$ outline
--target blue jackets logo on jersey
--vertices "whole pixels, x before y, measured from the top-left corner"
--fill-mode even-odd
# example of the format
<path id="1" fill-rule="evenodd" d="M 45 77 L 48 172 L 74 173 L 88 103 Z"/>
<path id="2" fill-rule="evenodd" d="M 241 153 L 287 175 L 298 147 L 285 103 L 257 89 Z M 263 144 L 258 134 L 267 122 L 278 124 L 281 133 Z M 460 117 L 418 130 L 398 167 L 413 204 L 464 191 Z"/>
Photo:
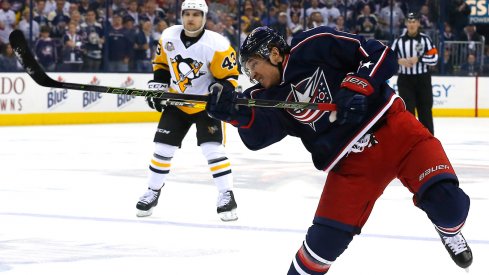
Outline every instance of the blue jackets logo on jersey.
<path id="1" fill-rule="evenodd" d="M 324 73 L 319 67 L 310 78 L 305 79 L 297 84 L 298 85 L 291 84 L 291 91 L 287 97 L 287 101 L 321 103 L 332 103 L 332 98 L 331 93 Z M 288 109 L 287 111 L 296 119 L 302 123 L 309 124 L 311 128 L 315 129 L 314 123 L 320 119 L 326 112 L 317 110 L 303 109 Z"/>

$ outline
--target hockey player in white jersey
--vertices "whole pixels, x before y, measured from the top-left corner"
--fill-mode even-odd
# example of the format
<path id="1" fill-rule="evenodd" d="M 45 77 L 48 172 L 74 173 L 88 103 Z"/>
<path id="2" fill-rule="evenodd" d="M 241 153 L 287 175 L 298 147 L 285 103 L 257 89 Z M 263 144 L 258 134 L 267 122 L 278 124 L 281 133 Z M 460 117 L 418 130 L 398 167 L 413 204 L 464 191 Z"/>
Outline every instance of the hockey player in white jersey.
<path id="1" fill-rule="evenodd" d="M 219 34 L 209 30 L 204 29 L 208 9 L 205 0 L 185 0 L 182 4 L 181 13 L 182 25 L 176 25 L 168 28 L 162 33 L 153 63 L 153 80 L 148 82 L 148 89 L 161 90 L 175 93 L 198 94 L 206 94 L 211 83 L 218 81 L 228 87 L 236 87 L 239 74 L 235 52 L 228 40 Z M 180 146 L 190 127 L 195 123 L 197 131 L 197 143 L 206 159 L 211 173 L 218 190 L 217 213 L 223 221 L 232 221 L 238 219 L 236 211 L 237 206 L 233 192 L 233 181 L 231 167 L 223 146 L 223 125 L 221 121 L 209 117 L 204 108 L 197 108 L 166 106 L 158 98 L 147 98 L 148 106 L 162 113 L 154 139 L 155 145 L 155 150 L 149 166 L 148 189 L 136 204 L 138 218 L 152 215 L 152 209 L 157 205 L 161 190 L 165 183 L 165 179 L 171 169 L 171 161 L 176 151 Z"/>

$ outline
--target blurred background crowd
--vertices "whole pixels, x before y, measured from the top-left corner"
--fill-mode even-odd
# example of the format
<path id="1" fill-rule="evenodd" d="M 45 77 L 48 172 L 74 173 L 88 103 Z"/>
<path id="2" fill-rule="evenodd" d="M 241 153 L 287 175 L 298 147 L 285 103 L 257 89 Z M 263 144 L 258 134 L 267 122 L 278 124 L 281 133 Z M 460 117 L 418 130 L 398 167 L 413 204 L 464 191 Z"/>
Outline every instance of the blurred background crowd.
<path id="1" fill-rule="evenodd" d="M 151 72 L 151 64 L 155 49 L 162 31 L 170 26 L 180 23 L 180 0 L 0 0 L 0 72 L 24 71 L 17 61 L 7 39 L 11 30 L 18 29 L 25 34 L 36 57 L 47 71 L 94 72 Z M 439 49 L 439 64 L 433 68 L 433 74 L 450 75 L 489 75 L 489 48 L 485 39 L 489 24 L 474 24 L 470 22 L 471 7 L 463 0 L 267 0 L 208 0 L 209 10 L 206 28 L 222 34 L 228 38 L 234 48 L 239 52 L 239 46 L 250 31 L 259 26 L 268 26 L 276 30 L 290 42 L 296 33 L 319 26 L 328 26 L 341 31 L 362 34 L 368 39 L 375 38 L 389 44 L 405 30 L 404 21 L 408 12 L 418 12 L 421 16 L 422 31 L 431 37 Z"/>

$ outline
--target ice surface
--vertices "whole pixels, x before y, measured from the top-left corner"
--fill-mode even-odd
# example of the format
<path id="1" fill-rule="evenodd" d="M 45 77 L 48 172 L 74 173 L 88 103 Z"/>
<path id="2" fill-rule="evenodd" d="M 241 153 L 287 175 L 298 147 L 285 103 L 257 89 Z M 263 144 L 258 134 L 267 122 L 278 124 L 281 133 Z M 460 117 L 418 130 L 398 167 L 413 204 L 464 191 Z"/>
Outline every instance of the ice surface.
<path id="1" fill-rule="evenodd" d="M 297 139 L 289 138 L 264 150 L 253 152 L 246 149 L 241 143 L 234 128 L 228 126 L 227 151 L 233 166 L 239 221 L 222 223 L 215 212 L 217 193 L 204 158 L 196 144 L 195 132 L 192 128 L 172 164 L 172 168 L 158 206 L 150 218 L 135 218 L 135 204 L 144 191 L 148 162 L 153 150 L 152 140 L 156 123 L 60 126 L 0 127 L 0 273 L 5 275 L 150 274 L 181 275 L 197 274 L 228 275 L 256 274 L 265 275 L 286 274 L 292 258 L 299 247 L 311 222 L 326 174 L 314 169 L 308 154 Z M 453 263 L 425 214 L 412 205 L 411 194 L 395 180 L 378 201 L 362 235 L 355 237 L 349 248 L 334 264 L 328 274 L 407 274 L 467 274 Z M 475 254 L 469 275 L 489 275 L 489 181 L 489 118 L 435 118 L 435 133 L 442 142 L 460 178 L 462 187 L 472 198 L 471 211 L 463 232 Z"/>

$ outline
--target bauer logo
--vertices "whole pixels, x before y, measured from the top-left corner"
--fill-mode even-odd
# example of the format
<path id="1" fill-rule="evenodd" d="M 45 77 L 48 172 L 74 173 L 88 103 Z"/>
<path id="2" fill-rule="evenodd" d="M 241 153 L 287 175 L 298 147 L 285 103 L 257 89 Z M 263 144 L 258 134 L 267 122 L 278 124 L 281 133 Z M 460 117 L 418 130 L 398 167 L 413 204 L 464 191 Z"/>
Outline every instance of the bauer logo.
<path id="1" fill-rule="evenodd" d="M 133 103 L 136 96 L 128 95 L 117 95 L 117 108 L 123 108 L 129 104 Z"/>
<path id="2" fill-rule="evenodd" d="M 82 96 L 83 96 L 82 102 L 83 108 L 89 108 L 94 105 L 98 103 L 99 103 L 102 98 L 102 94 L 97 92 L 84 92 Z"/>
<path id="3" fill-rule="evenodd" d="M 428 169 L 419 175 L 419 181 L 421 181 L 427 176 L 437 171 L 442 170 L 446 170 L 450 169 L 450 167 L 449 165 L 441 164 L 439 165 L 437 165 Z"/>

